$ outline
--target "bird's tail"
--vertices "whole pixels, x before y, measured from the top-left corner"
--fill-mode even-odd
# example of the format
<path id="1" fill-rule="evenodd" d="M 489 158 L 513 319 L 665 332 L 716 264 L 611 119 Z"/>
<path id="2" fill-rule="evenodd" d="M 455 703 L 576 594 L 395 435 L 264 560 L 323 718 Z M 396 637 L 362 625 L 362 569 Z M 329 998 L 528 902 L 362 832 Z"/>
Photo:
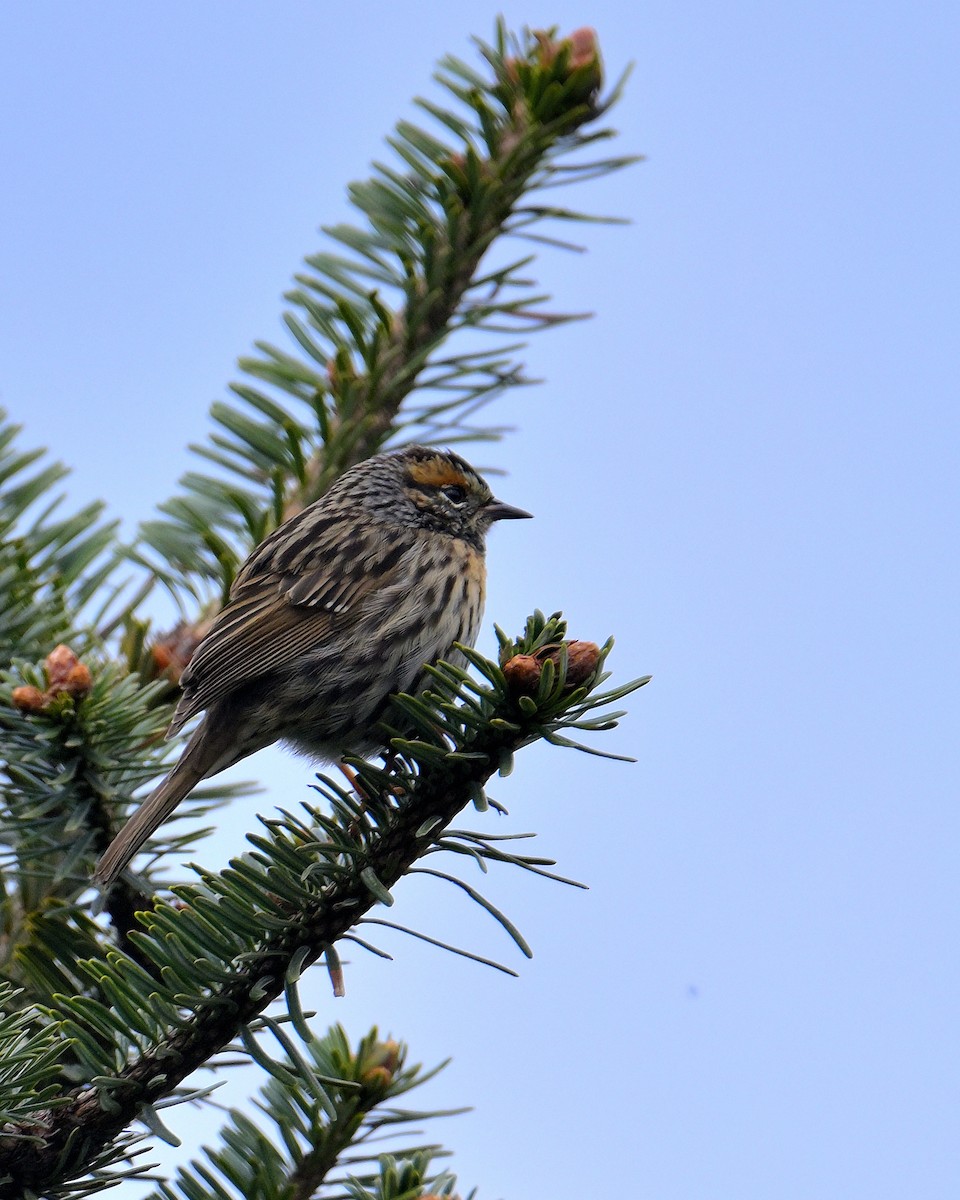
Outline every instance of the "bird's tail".
<path id="1" fill-rule="evenodd" d="M 201 780 L 231 764 L 222 761 L 222 748 L 211 744 L 213 740 L 210 735 L 206 718 L 193 734 L 180 759 L 167 776 L 145 800 L 116 836 L 98 862 L 94 876 L 95 882 L 102 888 L 109 886 L 120 874 L 145 842 Z"/>

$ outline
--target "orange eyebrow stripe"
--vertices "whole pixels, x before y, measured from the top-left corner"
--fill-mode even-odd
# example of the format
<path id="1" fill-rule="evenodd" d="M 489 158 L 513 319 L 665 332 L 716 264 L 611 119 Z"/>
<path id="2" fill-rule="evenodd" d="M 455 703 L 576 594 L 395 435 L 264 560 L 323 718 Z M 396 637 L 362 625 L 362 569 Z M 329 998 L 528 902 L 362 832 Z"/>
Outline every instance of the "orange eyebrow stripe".
<path id="1" fill-rule="evenodd" d="M 457 485 L 469 487 L 469 481 L 461 471 L 440 459 L 412 463 L 409 468 L 409 474 L 414 482 L 422 485 L 438 487 L 450 485 Z"/>

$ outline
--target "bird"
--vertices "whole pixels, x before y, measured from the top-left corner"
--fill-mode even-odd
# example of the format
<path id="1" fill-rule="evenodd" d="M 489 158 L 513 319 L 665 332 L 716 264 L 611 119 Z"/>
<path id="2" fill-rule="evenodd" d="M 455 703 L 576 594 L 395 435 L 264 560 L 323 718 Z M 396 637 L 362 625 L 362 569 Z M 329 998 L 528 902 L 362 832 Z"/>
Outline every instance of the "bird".
<path id="1" fill-rule="evenodd" d="M 393 693 L 419 691 L 428 680 L 424 667 L 441 659 L 462 664 L 456 644 L 473 646 L 479 632 L 485 597 L 485 537 L 491 525 L 498 520 L 528 518 L 532 514 L 496 499 L 486 481 L 468 462 L 450 450 L 412 445 L 365 459 L 342 474 L 323 496 L 280 525 L 255 548 L 238 572 L 227 599 L 181 675 L 182 692 L 166 736 L 174 737 L 196 716 L 203 714 L 176 764 L 119 831 L 96 865 L 94 880 L 104 890 L 118 878 L 141 847 L 196 785 L 277 740 L 316 760 L 336 762 L 346 754 L 368 755 L 385 747 L 389 736 L 381 725 Z"/>

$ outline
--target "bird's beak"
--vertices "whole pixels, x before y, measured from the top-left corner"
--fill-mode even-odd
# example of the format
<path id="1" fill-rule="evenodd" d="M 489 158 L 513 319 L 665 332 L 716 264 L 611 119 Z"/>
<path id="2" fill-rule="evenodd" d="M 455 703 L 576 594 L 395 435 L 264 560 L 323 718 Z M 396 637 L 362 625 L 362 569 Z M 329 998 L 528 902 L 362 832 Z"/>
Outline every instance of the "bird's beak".
<path id="1" fill-rule="evenodd" d="M 493 499 L 484 506 L 483 511 L 490 521 L 505 519 L 525 519 L 532 518 L 533 514 L 495 499 Z"/>

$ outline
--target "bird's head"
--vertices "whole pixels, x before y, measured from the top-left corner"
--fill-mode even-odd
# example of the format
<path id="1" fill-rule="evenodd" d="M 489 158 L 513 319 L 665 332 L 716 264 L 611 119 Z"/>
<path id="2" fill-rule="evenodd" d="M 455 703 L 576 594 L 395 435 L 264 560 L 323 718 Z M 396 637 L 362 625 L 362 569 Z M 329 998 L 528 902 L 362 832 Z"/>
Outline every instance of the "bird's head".
<path id="1" fill-rule="evenodd" d="M 406 506 L 416 513 L 417 523 L 423 528 L 461 538 L 482 547 L 484 537 L 491 524 L 497 520 L 529 518 L 532 514 L 496 499 L 487 483 L 469 463 L 451 451 L 411 445 L 395 456 Z"/>

